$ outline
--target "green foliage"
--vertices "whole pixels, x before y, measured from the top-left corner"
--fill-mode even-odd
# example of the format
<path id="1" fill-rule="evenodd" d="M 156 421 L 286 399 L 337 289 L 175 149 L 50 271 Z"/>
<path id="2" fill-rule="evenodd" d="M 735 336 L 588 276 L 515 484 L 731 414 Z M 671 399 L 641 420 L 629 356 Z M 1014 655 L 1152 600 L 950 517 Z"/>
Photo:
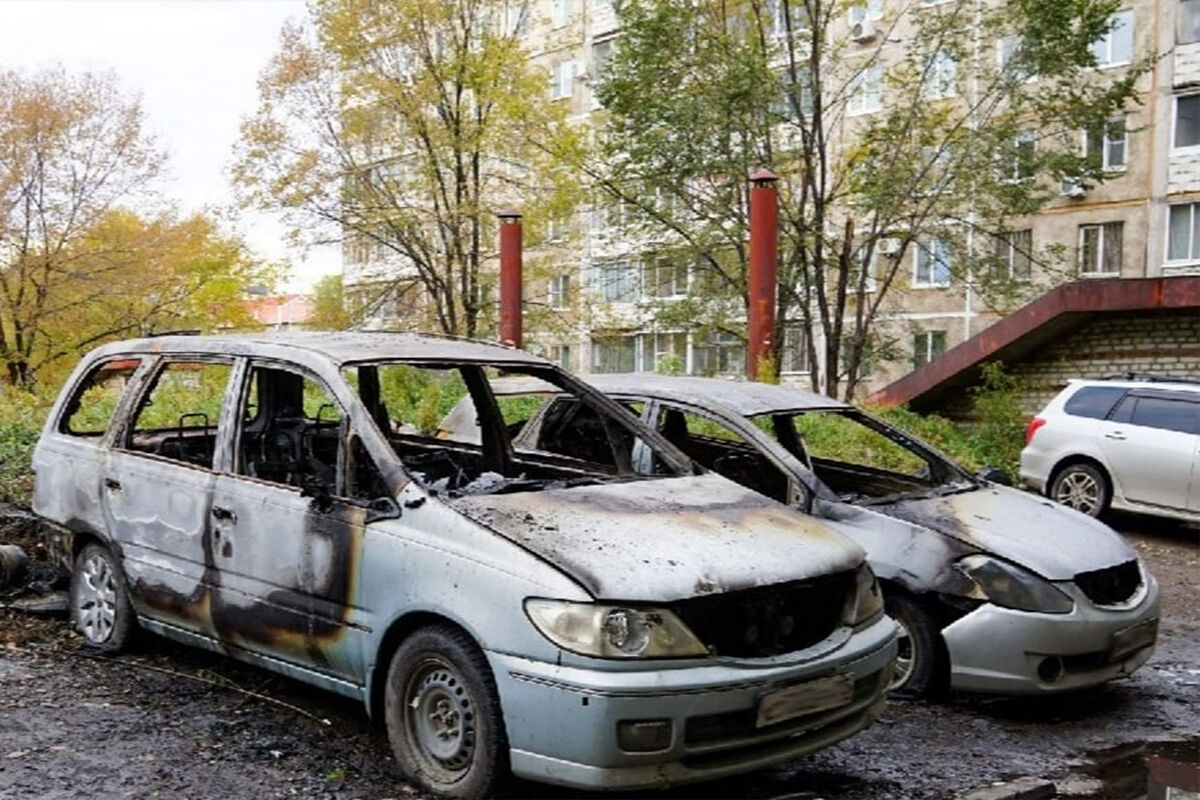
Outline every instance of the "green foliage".
<path id="1" fill-rule="evenodd" d="M 423 434 L 430 435 L 436 432 L 439 423 L 468 392 L 458 371 L 428 369 L 401 364 L 383 366 L 379 368 L 380 388 L 381 397 L 388 410 L 389 417 L 398 425 L 411 425 Z"/>
<path id="2" fill-rule="evenodd" d="M 30 465 L 33 449 L 40 433 L 49 404 L 38 396 L 25 391 L 0 385 L 0 503 L 10 503 L 23 506 L 28 505 L 33 487 L 33 477 Z"/>

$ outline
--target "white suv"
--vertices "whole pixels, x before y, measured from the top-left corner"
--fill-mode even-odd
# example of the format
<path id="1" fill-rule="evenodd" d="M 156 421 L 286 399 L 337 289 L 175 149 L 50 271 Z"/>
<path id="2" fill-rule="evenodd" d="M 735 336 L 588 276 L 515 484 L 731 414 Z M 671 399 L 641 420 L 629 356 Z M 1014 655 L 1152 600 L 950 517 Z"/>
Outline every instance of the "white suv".
<path id="1" fill-rule="evenodd" d="M 1109 379 L 1072 381 L 1029 424 L 1020 461 L 1021 483 L 1093 517 L 1111 508 L 1200 522 L 1200 405 L 1200 381 L 1138 374 L 1130 374 Z"/>

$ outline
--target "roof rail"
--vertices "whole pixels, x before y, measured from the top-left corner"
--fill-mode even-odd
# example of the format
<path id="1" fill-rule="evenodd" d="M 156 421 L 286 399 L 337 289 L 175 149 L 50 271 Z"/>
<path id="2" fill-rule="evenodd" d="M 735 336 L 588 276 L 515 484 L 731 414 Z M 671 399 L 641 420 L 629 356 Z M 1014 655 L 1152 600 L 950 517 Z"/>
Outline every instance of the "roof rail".
<path id="1" fill-rule="evenodd" d="M 199 329 L 175 329 L 173 330 L 168 330 L 153 332 L 146 334 L 146 338 L 153 338 L 171 336 L 198 336 L 203 332 Z"/>
<path id="2" fill-rule="evenodd" d="M 1102 380 L 1127 381 L 1134 381 L 1152 383 L 1179 383 L 1200 385 L 1200 378 L 1197 378 L 1149 373 L 1128 372 L 1105 376 Z"/>

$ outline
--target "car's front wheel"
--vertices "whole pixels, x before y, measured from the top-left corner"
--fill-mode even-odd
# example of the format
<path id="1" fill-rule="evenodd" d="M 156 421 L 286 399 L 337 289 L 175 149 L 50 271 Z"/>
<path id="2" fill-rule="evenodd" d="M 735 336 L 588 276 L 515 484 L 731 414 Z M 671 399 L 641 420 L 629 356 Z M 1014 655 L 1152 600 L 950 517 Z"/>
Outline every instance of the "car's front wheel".
<path id="1" fill-rule="evenodd" d="M 897 591 L 885 592 L 885 611 L 898 625 L 898 653 L 889 690 L 899 698 L 936 697 L 944 693 L 948 680 L 944 647 L 937 624 L 915 599 Z"/>
<path id="2" fill-rule="evenodd" d="M 487 661 L 477 645 L 462 631 L 449 625 L 433 625 L 416 631 L 403 642 L 392 658 L 385 691 L 386 727 L 396 759 L 406 776 L 427 790 L 445 797 L 470 798 L 492 795 L 507 773 L 507 746 L 497 692 Z"/>
<path id="3" fill-rule="evenodd" d="M 1093 517 L 1099 517 L 1107 508 L 1111 495 L 1111 489 L 1108 479 L 1100 469 L 1089 463 L 1076 463 L 1063 468 L 1054 478 L 1049 494 L 1051 498 L 1060 503 Z"/>
<path id="4" fill-rule="evenodd" d="M 105 652 L 118 652 L 127 645 L 135 628 L 135 615 L 128 596 L 123 575 L 116 560 L 109 550 L 98 544 L 93 543 L 85 546 L 76 558 L 70 586 L 70 609 L 73 626 L 82 634 L 86 646 Z"/>

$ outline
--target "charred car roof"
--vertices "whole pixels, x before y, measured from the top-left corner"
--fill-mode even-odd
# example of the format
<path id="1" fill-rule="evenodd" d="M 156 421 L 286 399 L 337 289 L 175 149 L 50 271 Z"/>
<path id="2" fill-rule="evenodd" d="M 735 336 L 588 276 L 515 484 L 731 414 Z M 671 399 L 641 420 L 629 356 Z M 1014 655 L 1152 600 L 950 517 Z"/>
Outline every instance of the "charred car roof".
<path id="1" fill-rule="evenodd" d="M 653 396 L 686 402 L 693 405 L 710 407 L 718 403 L 744 417 L 789 411 L 849 409 L 850 405 L 829 397 L 798 388 L 755 382 L 687 376 L 665 376 L 641 373 L 622 373 L 618 374 L 588 374 L 579 377 L 607 394 L 620 395 L 624 394 Z M 517 394 L 559 391 L 554 387 L 535 379 L 517 378 L 495 383 L 497 394 Z"/>
<path id="2" fill-rule="evenodd" d="M 200 335 L 171 335 L 113 342 L 96 351 L 99 355 L 114 355 L 132 352 L 155 353 L 217 353 L 235 355 L 276 355 L 282 357 L 298 351 L 323 357 L 339 365 L 365 361 L 396 360 L 432 362 L 470 362 L 488 364 L 522 364 L 544 366 L 549 362 L 525 352 L 503 345 L 467 339 L 401 332 L 315 332 L 296 332 Z"/>

